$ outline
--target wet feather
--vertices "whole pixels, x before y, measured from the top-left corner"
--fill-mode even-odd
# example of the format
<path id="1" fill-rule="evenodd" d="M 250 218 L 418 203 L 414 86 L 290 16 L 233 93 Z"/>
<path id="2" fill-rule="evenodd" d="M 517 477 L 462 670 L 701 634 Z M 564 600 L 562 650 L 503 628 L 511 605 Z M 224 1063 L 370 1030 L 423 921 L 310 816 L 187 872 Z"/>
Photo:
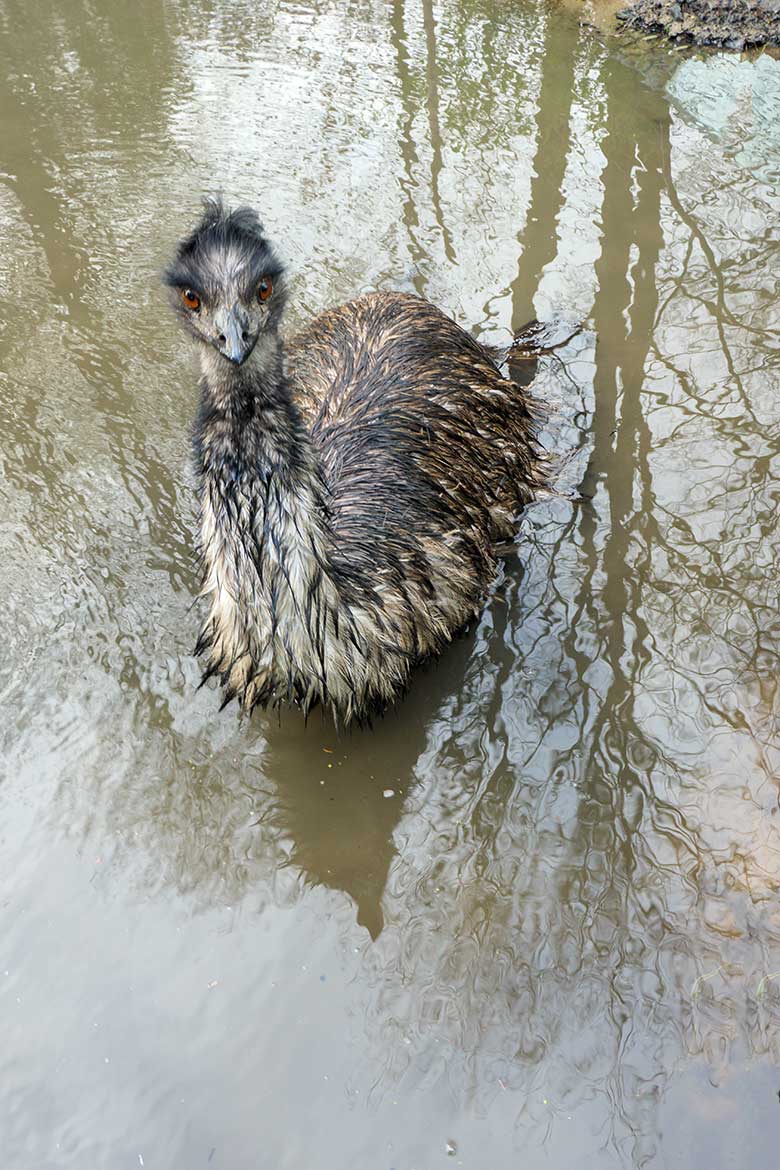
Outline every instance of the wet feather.
<path id="1" fill-rule="evenodd" d="M 283 302 L 283 269 L 252 212 L 210 204 L 201 223 L 182 244 L 167 277 L 172 290 L 197 286 L 209 307 L 234 298 L 249 306 L 253 282 L 272 271 L 280 297 L 260 320 L 254 351 L 238 368 L 217 353 L 207 317 L 186 324 L 203 346 L 201 400 L 193 442 L 201 499 L 200 542 L 208 614 L 196 650 L 205 657 L 204 677 L 219 676 L 227 703 L 236 696 L 245 709 L 291 701 L 306 710 L 323 702 L 339 722 L 367 721 L 405 691 L 414 664 L 437 652 L 480 611 L 496 572 L 496 545 L 514 536 L 518 514 L 545 482 L 545 463 L 535 437 L 539 411 L 527 390 L 502 375 L 491 354 L 434 305 L 407 293 L 375 292 L 323 313 L 285 345 L 279 331 Z"/>

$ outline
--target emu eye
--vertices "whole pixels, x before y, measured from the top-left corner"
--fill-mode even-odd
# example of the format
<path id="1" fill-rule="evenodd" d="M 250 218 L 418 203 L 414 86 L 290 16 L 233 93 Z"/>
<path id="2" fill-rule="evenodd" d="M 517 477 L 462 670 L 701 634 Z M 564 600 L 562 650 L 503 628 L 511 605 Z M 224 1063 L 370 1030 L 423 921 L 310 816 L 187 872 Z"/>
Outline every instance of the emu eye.
<path id="1" fill-rule="evenodd" d="M 262 302 L 267 301 L 271 295 L 273 290 L 273 282 L 270 276 L 264 276 L 259 282 L 257 290 L 257 297 Z"/>
<path id="2" fill-rule="evenodd" d="M 182 290 L 181 294 L 184 304 L 191 310 L 195 311 L 200 308 L 201 300 L 199 295 L 190 288 L 187 288 Z"/>

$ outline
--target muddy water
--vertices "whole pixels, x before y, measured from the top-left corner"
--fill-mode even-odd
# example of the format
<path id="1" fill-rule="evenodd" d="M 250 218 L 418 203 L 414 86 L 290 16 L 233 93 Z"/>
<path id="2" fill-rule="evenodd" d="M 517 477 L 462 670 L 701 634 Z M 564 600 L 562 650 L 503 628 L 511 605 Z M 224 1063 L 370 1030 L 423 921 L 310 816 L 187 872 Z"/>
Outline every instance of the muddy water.
<path id="1" fill-rule="evenodd" d="M 424 1170 L 433 1167 L 768 1167 L 776 1165 L 780 1042 L 778 563 L 780 556 L 780 65 L 770 58 L 694 57 L 615 39 L 533 1 L 163 4 L 0 2 L 0 449 L 2 783 L 0 787 L 0 1160 L 5 1169 Z M 563 458 L 559 495 L 532 508 L 481 622 L 416 679 L 408 699 L 372 730 L 340 738 L 322 720 L 258 716 L 242 726 L 209 689 L 196 690 L 192 493 L 186 436 L 195 401 L 193 360 L 167 313 L 156 275 L 205 190 L 255 203 L 293 268 L 296 320 L 364 288 L 416 287 L 490 342 L 551 307 L 579 314 L 589 328 L 541 370 L 537 391 L 554 405 L 546 442 Z"/>

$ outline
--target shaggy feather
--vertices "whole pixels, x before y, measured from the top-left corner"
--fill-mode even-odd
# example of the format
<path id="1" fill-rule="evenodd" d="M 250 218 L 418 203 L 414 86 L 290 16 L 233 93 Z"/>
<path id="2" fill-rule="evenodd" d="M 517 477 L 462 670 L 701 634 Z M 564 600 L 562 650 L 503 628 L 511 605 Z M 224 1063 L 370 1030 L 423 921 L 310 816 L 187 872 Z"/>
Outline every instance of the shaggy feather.
<path id="1" fill-rule="evenodd" d="M 197 318 L 187 317 L 188 329 L 203 342 L 201 402 L 194 433 L 194 452 L 200 487 L 203 589 L 210 608 L 196 650 L 206 658 L 205 677 L 220 676 L 227 701 L 236 696 L 245 709 L 288 701 L 305 709 L 322 702 L 343 722 L 368 720 L 404 691 L 414 664 L 436 653 L 480 611 L 496 572 L 496 543 L 513 537 L 518 514 L 544 482 L 544 462 L 534 438 L 536 411 L 527 392 L 502 376 L 489 353 L 435 306 L 403 293 L 373 293 L 321 314 L 283 348 L 278 329 L 283 303 L 283 270 L 253 211 L 230 211 L 210 202 L 199 226 L 183 241 L 166 278 L 172 289 L 194 288 L 205 301 Z M 238 301 L 257 323 L 257 343 L 242 366 L 231 365 L 216 349 L 209 313 Z M 258 281 L 270 273 L 275 292 L 262 313 L 253 298 Z"/>

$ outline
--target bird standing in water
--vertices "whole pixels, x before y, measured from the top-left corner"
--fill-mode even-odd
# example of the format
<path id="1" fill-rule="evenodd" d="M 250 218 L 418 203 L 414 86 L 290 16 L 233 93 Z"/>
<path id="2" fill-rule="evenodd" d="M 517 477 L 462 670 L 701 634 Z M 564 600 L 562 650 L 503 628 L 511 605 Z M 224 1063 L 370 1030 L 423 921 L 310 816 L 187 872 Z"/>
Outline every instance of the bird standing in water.
<path id="1" fill-rule="evenodd" d="M 518 514 L 544 483 L 544 462 L 534 437 L 535 411 L 527 391 L 502 375 L 492 355 L 430 302 L 393 291 L 366 295 L 319 315 L 289 343 L 279 334 L 285 303 L 285 272 L 254 211 L 207 201 L 200 223 L 180 244 L 165 277 L 176 310 L 200 348 L 202 375 L 193 446 L 200 493 L 200 540 L 208 613 L 196 650 L 206 658 L 205 677 L 219 676 L 227 702 L 237 696 L 244 709 L 288 702 L 307 710 L 321 702 L 343 723 L 368 720 L 405 691 L 413 665 L 438 651 L 479 612 L 497 572 L 496 544 L 514 536 Z"/>

